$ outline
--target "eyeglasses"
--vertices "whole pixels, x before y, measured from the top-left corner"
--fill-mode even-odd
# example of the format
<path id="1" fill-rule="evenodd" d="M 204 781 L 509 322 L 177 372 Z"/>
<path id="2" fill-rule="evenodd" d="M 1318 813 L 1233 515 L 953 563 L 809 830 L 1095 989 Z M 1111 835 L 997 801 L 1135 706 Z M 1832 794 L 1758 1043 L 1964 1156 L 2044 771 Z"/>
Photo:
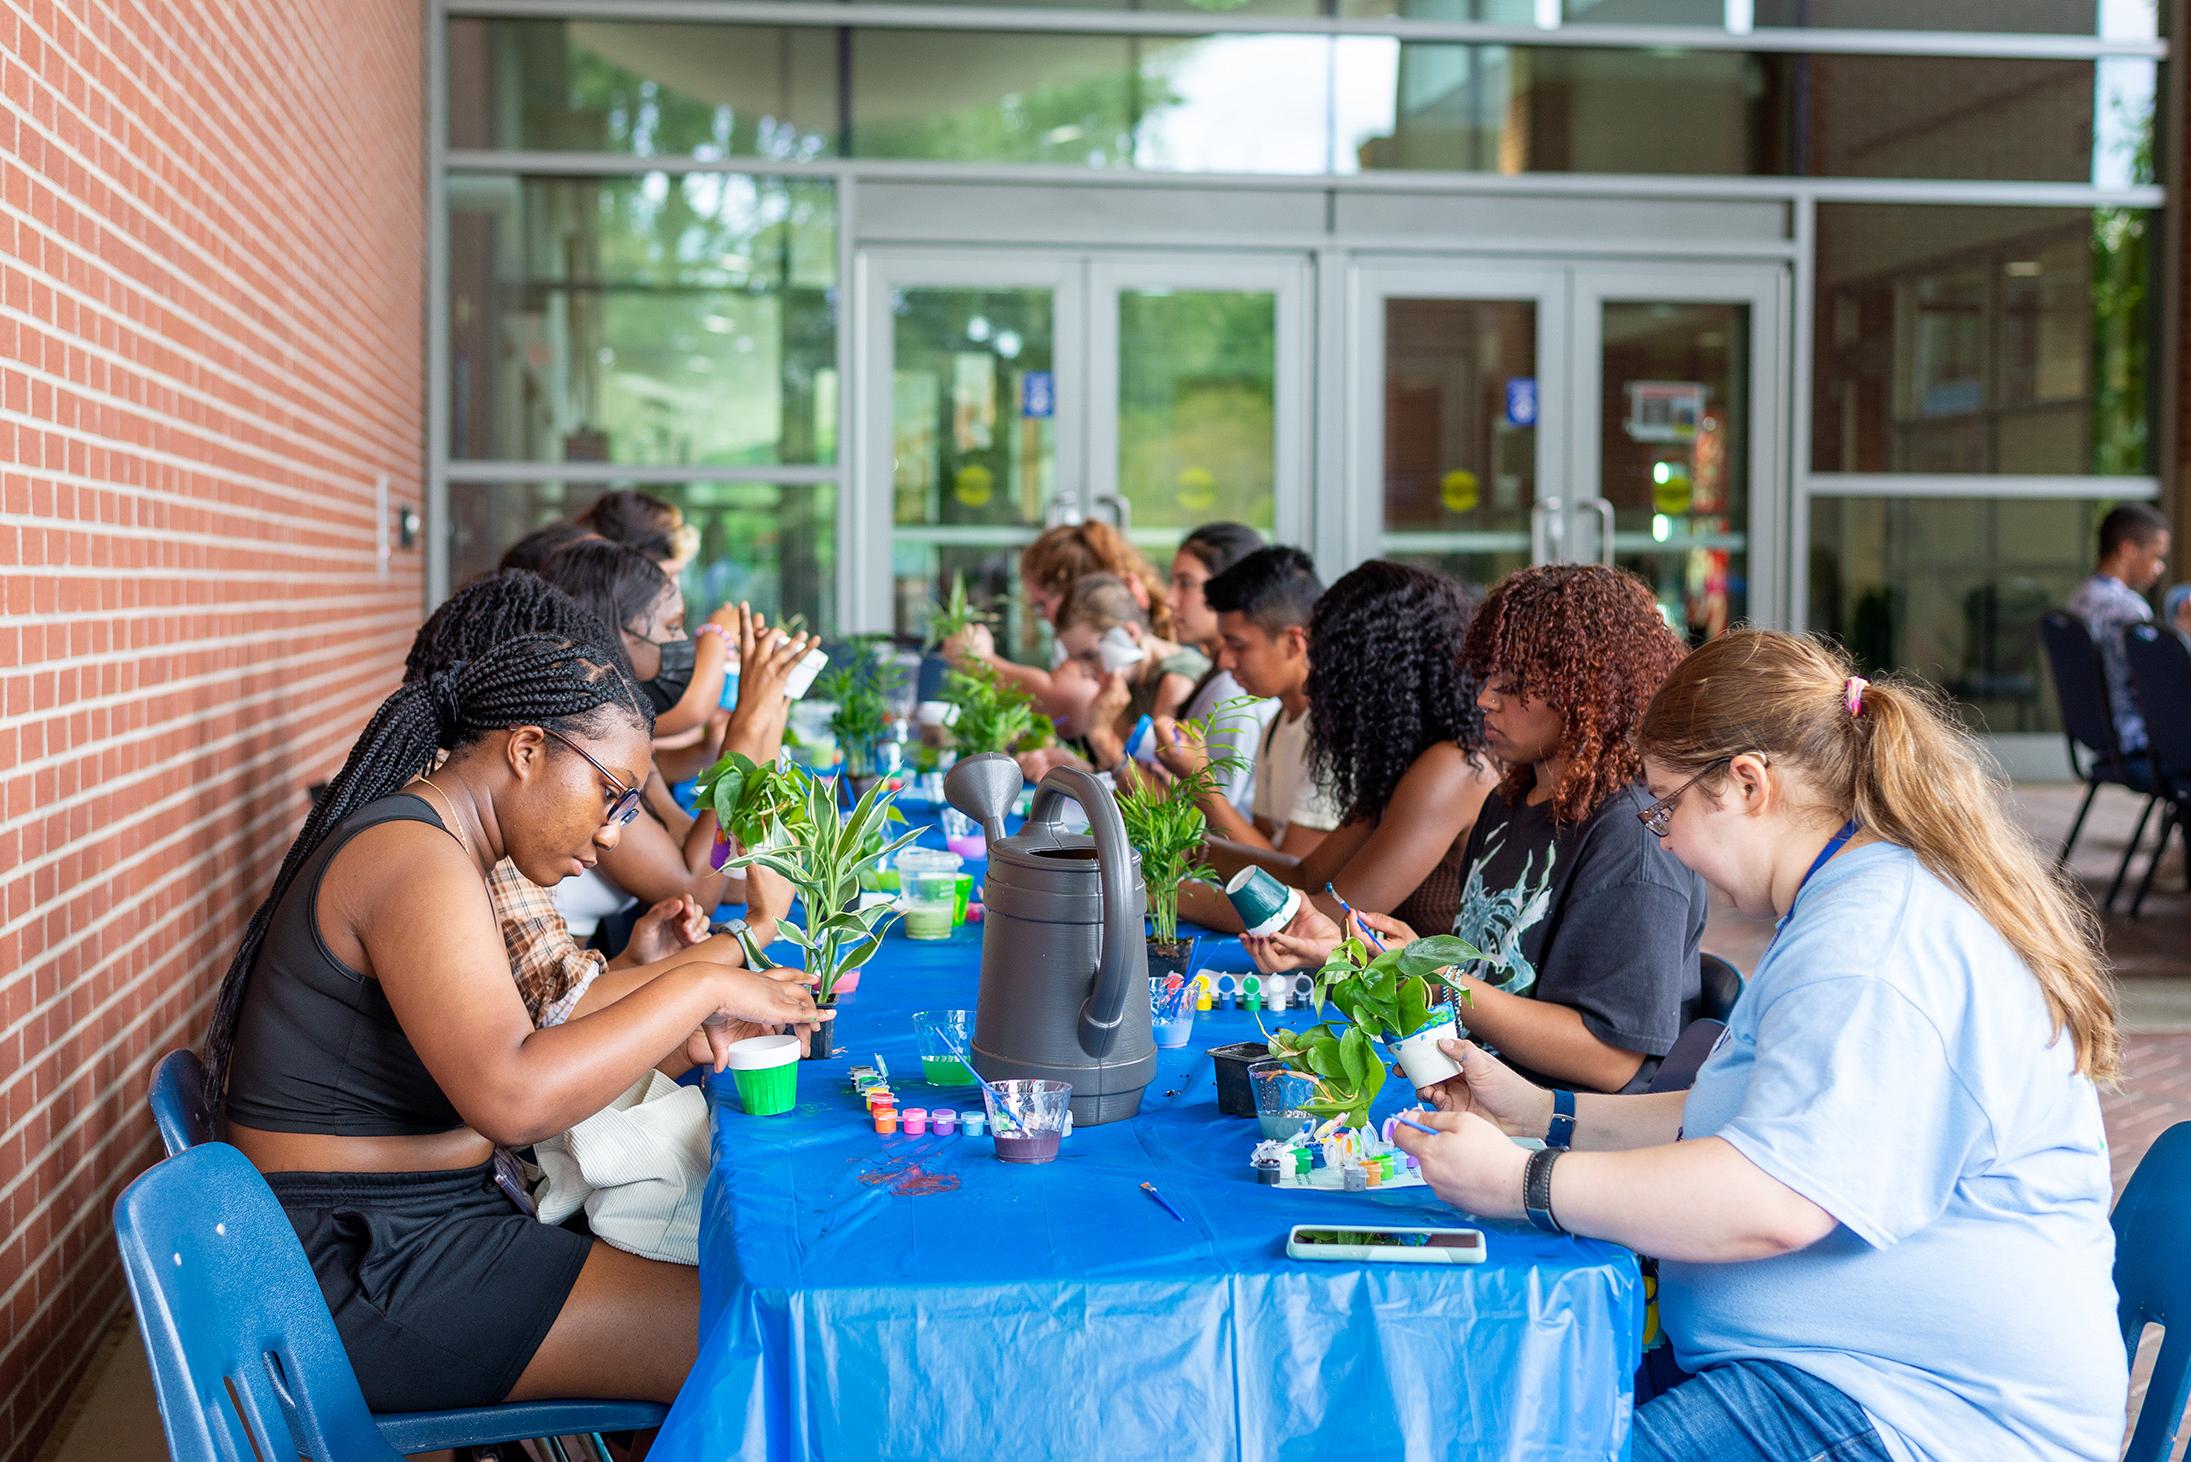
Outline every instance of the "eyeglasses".
<path id="1" fill-rule="evenodd" d="M 1672 815 L 1681 796 L 1703 778 L 1731 762 L 1735 756 L 1729 755 L 1715 759 L 1665 797 L 1659 799 L 1635 815 L 1653 838 L 1665 838 Z"/>
<path id="2" fill-rule="evenodd" d="M 615 797 L 603 817 L 603 824 L 628 825 L 636 816 L 642 800 L 640 788 L 628 787 L 590 753 L 569 738 L 549 728 L 543 727 L 544 732 L 582 756 L 608 784 Z"/>

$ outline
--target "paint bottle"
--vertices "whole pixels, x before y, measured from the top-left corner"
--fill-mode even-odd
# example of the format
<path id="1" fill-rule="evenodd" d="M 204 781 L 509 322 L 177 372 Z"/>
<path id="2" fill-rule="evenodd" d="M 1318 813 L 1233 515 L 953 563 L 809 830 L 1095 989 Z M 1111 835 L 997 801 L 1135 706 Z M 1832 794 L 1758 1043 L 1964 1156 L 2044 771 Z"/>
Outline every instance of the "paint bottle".
<path id="1" fill-rule="evenodd" d="M 886 1108 L 877 1111 L 874 1115 L 874 1130 L 880 1135 L 892 1135 L 897 1131 L 898 1119 L 895 1110 L 891 1108 Z"/>
<path id="2" fill-rule="evenodd" d="M 1341 1170 L 1343 1189 L 1347 1192 L 1366 1192 L 1368 1185 L 1367 1174 L 1358 1164 L 1348 1163 Z"/>
<path id="3" fill-rule="evenodd" d="M 1406 1156 L 1406 1168 L 1409 1173 L 1420 1173 L 1420 1163 L 1417 1157 L 1411 1154 Z"/>
<path id="4" fill-rule="evenodd" d="M 1384 1174 L 1380 1164 L 1373 1161 L 1361 1166 L 1361 1170 L 1364 1175 L 1366 1186 L 1373 1189 L 1379 1187 L 1382 1183 Z"/>
<path id="5" fill-rule="evenodd" d="M 929 1115 L 927 1109 L 916 1107 L 905 1109 L 901 1115 L 903 1130 L 908 1135 L 915 1136 L 926 1135 Z"/>
<path id="6" fill-rule="evenodd" d="M 963 1115 L 961 1126 L 961 1135 L 978 1138 L 983 1135 L 986 1125 L 986 1116 L 983 1112 L 969 1111 Z"/>
<path id="7" fill-rule="evenodd" d="M 1198 993 L 1195 1009 L 1199 1012 L 1210 1012 L 1213 1008 L 1213 999 L 1211 994 L 1206 988 Z"/>
<path id="8" fill-rule="evenodd" d="M 953 1136 L 957 1128 L 958 1114 L 954 1109 L 946 1108 L 933 1109 L 930 1115 L 930 1124 L 934 1133 L 940 1136 Z"/>
<path id="9" fill-rule="evenodd" d="M 1313 1167 L 1314 1155 L 1310 1149 L 1303 1147 L 1295 1150 L 1294 1157 L 1296 1175 L 1303 1180 L 1308 1178 Z"/>

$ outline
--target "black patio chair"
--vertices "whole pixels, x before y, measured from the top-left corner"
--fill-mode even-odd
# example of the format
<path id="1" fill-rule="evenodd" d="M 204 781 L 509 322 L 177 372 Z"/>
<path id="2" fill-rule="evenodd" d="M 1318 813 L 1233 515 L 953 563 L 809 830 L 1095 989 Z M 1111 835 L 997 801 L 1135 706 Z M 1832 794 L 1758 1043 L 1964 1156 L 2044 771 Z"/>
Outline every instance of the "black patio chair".
<path id="1" fill-rule="evenodd" d="M 2086 784 L 2087 791 L 2056 861 L 2065 866 L 2099 788 L 2111 784 L 2145 796 L 2146 802 L 2101 907 L 2110 909 L 2119 893 L 2157 801 L 2146 760 L 2127 758 L 2121 750 L 2105 670 L 2097 643 L 2084 619 L 2060 610 L 2051 610 L 2040 618 L 2040 633 L 2050 667 L 2073 772 Z"/>
<path id="2" fill-rule="evenodd" d="M 2152 623 L 2129 625 L 2122 632 L 2132 683 L 2146 723 L 2151 787 L 2164 804 L 2160 835 L 2130 906 L 2131 917 L 2137 918 L 2172 835 L 2183 829 L 2191 837 L 2187 816 L 2191 811 L 2191 649 L 2174 630 Z"/>

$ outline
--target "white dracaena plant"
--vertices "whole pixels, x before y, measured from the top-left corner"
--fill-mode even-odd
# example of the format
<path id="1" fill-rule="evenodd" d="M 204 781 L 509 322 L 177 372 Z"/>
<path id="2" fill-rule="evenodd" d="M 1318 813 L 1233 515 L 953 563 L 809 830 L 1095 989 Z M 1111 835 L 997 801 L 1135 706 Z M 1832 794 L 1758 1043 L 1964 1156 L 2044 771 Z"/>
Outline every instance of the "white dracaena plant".
<path id="1" fill-rule="evenodd" d="M 861 968 L 876 954 L 895 911 L 887 902 L 860 909 L 860 873 L 876 866 L 916 840 L 918 829 L 888 841 L 881 836 L 892 814 L 895 795 L 877 782 L 848 813 L 839 816 L 833 782 L 801 773 L 803 805 L 796 816 L 778 819 L 778 836 L 732 861 L 731 866 L 758 865 L 788 880 L 801 902 L 804 922 L 783 921 L 779 934 L 803 950 L 805 970 L 816 978 L 815 999 L 819 1005 L 832 1002 L 838 979 Z"/>

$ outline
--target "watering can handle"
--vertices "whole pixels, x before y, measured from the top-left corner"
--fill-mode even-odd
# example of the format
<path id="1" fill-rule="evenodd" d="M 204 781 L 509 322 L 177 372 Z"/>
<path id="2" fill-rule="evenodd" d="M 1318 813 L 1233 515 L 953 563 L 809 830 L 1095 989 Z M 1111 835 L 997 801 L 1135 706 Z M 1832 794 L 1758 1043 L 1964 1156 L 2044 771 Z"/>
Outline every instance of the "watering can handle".
<path id="1" fill-rule="evenodd" d="M 1090 772 L 1061 766 L 1050 771 L 1036 788 L 1027 821 L 1030 826 L 1057 823 L 1063 801 L 1076 801 L 1086 814 L 1097 851 L 1102 911 L 1101 952 L 1091 992 L 1080 1012 L 1077 1035 L 1084 1053 L 1098 1060 L 1108 1054 L 1123 1026 L 1136 954 L 1143 938 L 1138 919 L 1132 918 L 1135 856 L 1127 841 L 1123 822 L 1109 789 Z"/>

